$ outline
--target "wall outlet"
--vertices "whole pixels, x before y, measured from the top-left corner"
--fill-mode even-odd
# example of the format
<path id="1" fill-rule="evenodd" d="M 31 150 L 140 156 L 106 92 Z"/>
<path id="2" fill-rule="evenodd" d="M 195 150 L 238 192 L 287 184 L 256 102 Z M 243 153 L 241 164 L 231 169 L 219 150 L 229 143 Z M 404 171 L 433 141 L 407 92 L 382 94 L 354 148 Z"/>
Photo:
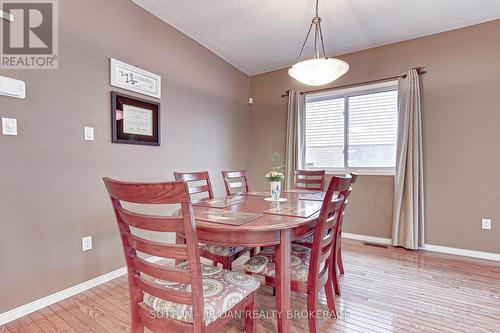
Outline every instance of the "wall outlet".
<path id="1" fill-rule="evenodd" d="M 487 230 L 491 230 L 491 219 L 487 219 L 483 218 L 482 221 L 482 229 Z"/>
<path id="2" fill-rule="evenodd" d="M 87 236 L 82 238 L 82 251 L 84 252 L 92 249 L 92 238 L 91 236 Z"/>

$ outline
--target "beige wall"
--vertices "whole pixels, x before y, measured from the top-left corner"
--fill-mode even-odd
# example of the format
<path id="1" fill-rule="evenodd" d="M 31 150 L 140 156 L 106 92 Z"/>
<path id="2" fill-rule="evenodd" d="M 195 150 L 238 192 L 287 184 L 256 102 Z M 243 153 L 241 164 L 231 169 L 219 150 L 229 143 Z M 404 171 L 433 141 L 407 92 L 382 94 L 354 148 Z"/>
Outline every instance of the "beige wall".
<path id="1" fill-rule="evenodd" d="M 27 85 L 27 99 L 21 100 L 0 96 L 0 115 L 18 118 L 19 137 L 0 136 L 0 260 L 1 266 L 0 313 L 124 266 L 118 234 L 110 204 L 101 180 L 102 175 L 133 180 L 172 180 L 172 170 L 191 170 L 208 169 L 211 173 L 216 194 L 222 195 L 224 191 L 219 172 L 223 168 L 245 168 L 246 164 L 250 117 L 248 112 L 249 78 L 201 46 L 129 1 L 119 0 L 59 0 L 60 18 L 60 70 L 16 70 L 0 71 L 0 75 L 23 79 Z M 110 144 L 110 104 L 109 57 L 116 58 L 162 75 L 161 125 L 162 145 L 157 147 Z M 94 236 L 94 250 L 81 253 L 81 236 Z M 96 141 L 86 143 L 83 139 L 83 126 L 95 126 Z"/>
<path id="2" fill-rule="evenodd" d="M 249 78 L 201 46 L 128 1 L 60 0 L 60 70 L 7 70 L 0 74 L 26 80 L 28 97 L 24 100 L 0 97 L 0 115 L 18 118 L 19 137 L 0 136 L 0 258 L 2 278 L 0 285 L 0 313 L 123 266 L 121 248 L 110 205 L 100 178 L 104 175 L 124 179 L 153 181 L 172 179 L 172 171 L 208 169 L 211 173 L 216 194 L 224 194 L 219 172 L 222 168 L 249 168 L 253 188 L 264 188 L 263 174 L 270 166 L 269 158 L 274 151 L 283 151 L 285 130 L 285 99 L 279 97 L 285 90 L 298 87 L 282 70 Z M 500 124 L 500 60 L 500 44 L 496 42 L 500 33 L 500 21 L 343 56 L 351 65 L 351 71 L 335 84 L 346 84 L 397 74 L 415 65 L 426 65 L 429 73 L 424 76 L 424 117 L 427 201 L 428 243 L 500 253 L 499 203 L 500 137 L 497 132 Z M 154 147 L 110 144 L 110 108 L 109 57 L 113 57 L 162 75 L 162 146 Z M 353 194 L 345 231 L 389 238 L 393 179 L 385 176 L 362 176 Z M 81 253 L 81 236 L 94 236 L 94 250 Z M 82 139 L 84 126 L 96 127 L 96 142 L 86 142 Z M 493 231 L 480 231 L 480 219 L 484 216 L 493 218 Z M 246 102 L 251 88 L 255 103 L 249 115 Z"/>
<path id="3" fill-rule="evenodd" d="M 500 253 L 500 148 L 500 57 L 500 42 L 500 20 L 489 23 L 418 39 L 345 55 L 340 57 L 350 63 L 350 71 L 332 86 L 356 83 L 396 75 L 416 66 L 426 66 L 428 73 L 423 76 L 423 118 L 426 198 L 427 244 L 437 245 Z M 286 99 L 279 96 L 287 89 L 311 89 L 300 85 L 286 74 L 288 70 L 284 69 L 252 77 L 251 86 L 254 104 L 251 108 L 252 132 L 249 163 L 250 179 L 254 187 L 265 188 L 263 176 L 271 165 L 269 158 L 274 151 L 284 151 Z M 390 238 L 391 226 L 393 191 L 393 177 L 381 176 L 362 176 L 354 191 L 344 230 L 353 233 Z M 493 231 L 481 231 L 481 217 L 493 218 Z"/>

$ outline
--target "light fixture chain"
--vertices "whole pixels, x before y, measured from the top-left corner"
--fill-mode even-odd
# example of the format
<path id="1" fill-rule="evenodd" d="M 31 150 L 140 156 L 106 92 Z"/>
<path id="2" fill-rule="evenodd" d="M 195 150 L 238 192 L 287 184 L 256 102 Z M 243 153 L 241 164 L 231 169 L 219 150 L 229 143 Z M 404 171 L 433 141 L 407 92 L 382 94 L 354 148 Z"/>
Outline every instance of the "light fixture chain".
<path id="1" fill-rule="evenodd" d="M 305 39 L 300 51 L 297 62 L 300 62 L 301 57 L 303 52 L 308 39 L 313 26 L 313 24 L 311 24 L 309 28 L 308 32 Z"/>
<path id="2" fill-rule="evenodd" d="M 319 58 L 320 56 L 319 50 L 318 47 L 318 24 L 315 24 L 314 42 L 314 58 Z"/>
<path id="3" fill-rule="evenodd" d="M 320 36 L 321 44 L 323 55 L 324 58 L 326 58 L 326 56 L 324 44 L 322 31 L 321 24 L 317 25 L 319 26 L 319 32 Z"/>

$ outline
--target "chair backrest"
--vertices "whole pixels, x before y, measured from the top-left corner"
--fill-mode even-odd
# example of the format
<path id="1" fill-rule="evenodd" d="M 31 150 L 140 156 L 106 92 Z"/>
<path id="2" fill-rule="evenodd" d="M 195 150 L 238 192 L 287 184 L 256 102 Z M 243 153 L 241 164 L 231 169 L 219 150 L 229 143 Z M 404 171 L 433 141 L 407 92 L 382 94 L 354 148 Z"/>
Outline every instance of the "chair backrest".
<path id="1" fill-rule="evenodd" d="M 324 187 L 325 177 L 325 170 L 317 170 L 313 171 L 303 170 L 295 170 L 295 183 L 294 188 L 297 189 L 323 191 Z"/>
<path id="2" fill-rule="evenodd" d="M 341 233 L 344 215 L 345 215 L 345 210 L 348 204 L 349 199 L 348 201 L 350 195 L 352 191 L 352 185 L 357 182 L 358 174 L 354 173 L 350 173 L 345 176 L 350 176 L 351 178 L 351 182 L 349 187 L 346 191 L 342 192 L 340 192 L 340 195 L 343 195 L 345 199 L 343 205 L 339 221 L 337 228 L 337 237 L 339 238 L 341 237 Z"/>
<path id="3" fill-rule="evenodd" d="M 352 191 L 352 185 L 357 182 L 358 174 L 354 173 L 349 173 L 345 176 L 350 176 L 351 178 L 351 182 L 349 187 L 347 191 L 341 192 L 340 194 L 344 195 L 345 199 L 343 210 L 343 214 L 345 211 L 345 207 L 347 206 L 348 200 L 349 197 Z"/>
<path id="4" fill-rule="evenodd" d="M 246 170 L 241 170 L 239 171 L 221 171 L 224 181 L 226 193 L 229 197 L 232 193 L 232 189 L 240 189 L 234 193 L 238 193 L 249 192 L 247 176 Z"/>
<path id="5" fill-rule="evenodd" d="M 200 260 L 195 222 L 193 216 L 193 211 L 186 183 L 181 181 L 158 183 L 135 183 L 119 181 L 104 177 L 104 182 L 112 203 L 121 236 L 123 248 L 128 269 L 130 300 L 133 324 L 145 321 L 144 316 L 150 316 L 149 309 L 142 303 L 144 292 L 164 300 L 192 306 L 194 327 L 203 328 L 203 293 Z M 180 216 L 169 216 L 149 215 L 131 211 L 122 207 L 122 202 L 146 205 L 171 204 L 181 204 Z M 132 233 L 130 227 L 137 229 L 158 232 L 179 232 L 186 236 L 186 244 L 171 244 L 149 240 Z M 149 262 L 139 257 L 136 252 L 159 257 L 189 262 L 189 269 L 185 270 Z M 149 277 L 179 283 L 191 284 L 191 291 L 181 291 L 168 288 L 154 282 Z"/>
<path id="6" fill-rule="evenodd" d="M 175 180 L 180 181 L 184 181 L 188 183 L 189 193 L 190 195 L 194 195 L 202 193 L 207 193 L 207 196 L 201 197 L 198 199 L 213 199 L 214 197 L 208 171 L 203 171 L 199 172 L 185 173 L 178 172 L 174 172 L 174 176 Z M 197 184 L 190 184 L 195 183 Z"/>
<path id="7" fill-rule="evenodd" d="M 309 277 L 315 277 L 315 283 L 320 280 L 324 282 L 326 278 L 325 274 L 328 274 L 328 261 L 334 250 L 334 244 L 336 237 L 337 226 L 339 222 L 345 198 L 341 193 L 348 191 L 351 181 L 351 176 L 340 177 L 334 176 L 331 180 L 324 198 L 322 206 L 316 227 L 314 237 L 311 256 L 311 261 L 309 269 Z M 336 193 L 340 193 L 337 197 Z"/>

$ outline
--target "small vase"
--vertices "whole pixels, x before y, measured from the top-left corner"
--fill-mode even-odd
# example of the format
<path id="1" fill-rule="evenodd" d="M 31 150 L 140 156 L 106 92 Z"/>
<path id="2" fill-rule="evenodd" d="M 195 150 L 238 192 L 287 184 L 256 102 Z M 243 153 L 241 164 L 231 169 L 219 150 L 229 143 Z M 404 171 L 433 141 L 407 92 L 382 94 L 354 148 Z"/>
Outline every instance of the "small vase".
<path id="1" fill-rule="evenodd" d="M 281 181 L 274 181 L 270 182 L 270 187 L 271 197 L 273 201 L 279 201 L 281 192 Z"/>

